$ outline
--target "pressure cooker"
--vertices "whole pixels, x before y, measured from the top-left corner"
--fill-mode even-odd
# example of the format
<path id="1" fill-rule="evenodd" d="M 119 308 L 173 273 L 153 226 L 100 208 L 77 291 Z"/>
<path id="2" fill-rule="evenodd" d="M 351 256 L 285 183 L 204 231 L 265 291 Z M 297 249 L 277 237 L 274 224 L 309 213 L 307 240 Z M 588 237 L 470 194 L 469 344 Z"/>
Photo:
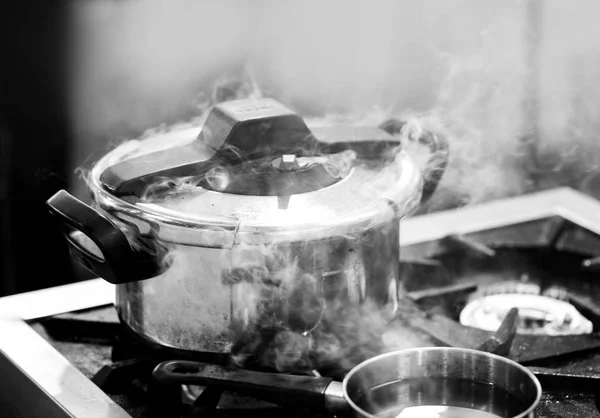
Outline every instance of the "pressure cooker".
<path id="1" fill-rule="evenodd" d="M 100 159 L 86 176 L 94 203 L 89 206 L 62 189 L 46 202 L 68 241 L 72 255 L 95 274 L 116 286 L 116 307 L 121 323 L 151 345 L 198 352 L 227 352 L 244 333 L 260 324 L 271 323 L 305 335 L 317 329 L 325 318 L 335 318 L 335 312 L 364 305 L 392 316 L 398 307 L 399 273 L 399 222 L 431 197 L 449 160 L 445 138 L 430 132 L 407 136 L 402 121 L 388 120 L 378 126 L 354 126 L 350 124 L 312 124 L 273 99 L 251 99 L 223 102 L 213 107 L 201 127 L 180 129 L 121 144 Z M 422 169 L 406 151 L 405 140 L 419 141 L 429 148 L 431 158 Z"/>

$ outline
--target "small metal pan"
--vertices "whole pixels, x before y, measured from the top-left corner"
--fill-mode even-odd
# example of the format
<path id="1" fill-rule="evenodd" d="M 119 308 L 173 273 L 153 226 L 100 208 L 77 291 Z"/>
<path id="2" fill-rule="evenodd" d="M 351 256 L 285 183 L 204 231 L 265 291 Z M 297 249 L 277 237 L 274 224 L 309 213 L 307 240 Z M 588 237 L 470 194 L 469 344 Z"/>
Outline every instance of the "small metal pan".
<path id="1" fill-rule="evenodd" d="M 532 372 L 515 362 L 497 355 L 477 350 L 454 348 L 429 347 L 395 351 L 374 357 L 358 365 L 347 374 L 341 383 L 330 378 L 286 375 L 251 371 L 188 361 L 167 361 L 158 365 L 154 371 L 154 377 L 161 382 L 216 387 L 253 396 L 283 406 L 329 412 L 336 415 L 367 417 L 401 418 L 415 416 L 424 417 L 468 417 L 479 418 L 500 417 L 511 418 L 534 417 L 534 410 L 541 397 L 541 385 Z"/>

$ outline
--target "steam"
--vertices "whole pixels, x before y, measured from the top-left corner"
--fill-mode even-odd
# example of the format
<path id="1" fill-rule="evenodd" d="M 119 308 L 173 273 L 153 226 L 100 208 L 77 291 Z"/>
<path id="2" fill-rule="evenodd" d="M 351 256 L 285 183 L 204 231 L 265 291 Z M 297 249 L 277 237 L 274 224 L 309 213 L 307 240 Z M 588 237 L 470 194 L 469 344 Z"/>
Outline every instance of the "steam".
<path id="1" fill-rule="evenodd" d="M 141 3 L 82 2 L 77 4 L 80 53 L 75 64 L 73 128 L 80 140 L 74 153 L 77 166 L 92 153 L 100 155 L 120 144 L 122 158 L 177 145 L 177 134 L 169 142 L 151 143 L 154 136 L 187 128 L 200 128 L 210 106 L 221 101 L 250 97 L 274 97 L 309 119 L 313 127 L 340 123 L 373 126 L 392 116 L 406 122 L 400 136 L 405 148 L 424 163 L 428 156 L 413 139 L 428 130 L 448 137 L 452 156 L 441 186 L 426 210 L 431 211 L 486 201 L 549 187 L 567 185 L 600 195 L 600 183 L 594 173 L 600 166 L 600 86 L 597 82 L 600 57 L 600 43 L 597 31 L 598 2 L 583 0 L 566 4 L 512 1 L 432 0 L 417 2 L 386 0 L 374 3 L 265 1 L 251 5 L 238 1 L 191 3 L 181 0 L 166 3 L 155 0 Z M 171 246 L 163 276 L 143 283 L 149 294 L 170 295 L 154 305 L 146 303 L 146 320 L 156 319 L 156 336 L 166 336 L 194 349 L 199 335 L 225 335 L 231 323 L 221 315 L 236 300 L 233 315 L 244 332 L 234 349 L 241 359 L 254 354 L 258 363 L 280 370 L 327 365 L 344 368 L 363 356 L 404 345 L 412 336 L 386 333 L 387 317 L 380 307 L 367 302 L 355 305 L 329 304 L 324 312 L 316 296 L 324 278 L 299 265 L 302 259 L 275 247 L 243 242 L 223 260 L 213 251 Z M 165 179 L 148 190 L 142 200 L 152 201 L 169 189 L 182 193 L 198 193 L 194 178 Z M 294 302 L 305 315 L 301 322 L 320 321 L 321 326 L 298 329 L 280 302 Z M 174 335 L 183 299 L 186 313 L 197 321 L 182 335 Z M 539 44 L 531 45 L 530 30 L 538 31 Z M 215 188 L 224 181 L 223 173 L 214 173 Z M 203 304 L 190 302 L 189 295 L 202 295 Z M 123 138 L 139 138 L 125 143 Z"/>

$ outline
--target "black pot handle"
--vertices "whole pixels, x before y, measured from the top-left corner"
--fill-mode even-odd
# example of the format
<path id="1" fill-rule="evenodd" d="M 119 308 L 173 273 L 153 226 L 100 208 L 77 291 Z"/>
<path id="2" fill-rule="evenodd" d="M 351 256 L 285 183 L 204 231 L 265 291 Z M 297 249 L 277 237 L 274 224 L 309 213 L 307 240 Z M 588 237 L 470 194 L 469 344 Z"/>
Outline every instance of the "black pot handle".
<path id="1" fill-rule="evenodd" d="M 153 374 L 154 378 L 163 383 L 197 385 L 215 387 L 244 394 L 282 406 L 300 408 L 315 411 L 324 411 L 327 405 L 325 391 L 332 382 L 332 378 L 291 375 L 260 372 L 242 369 L 230 368 L 192 361 L 176 360 L 171 360 L 160 363 L 154 370 Z"/>
<path id="2" fill-rule="evenodd" d="M 419 142 L 428 146 L 430 154 L 423 174 L 424 178 L 423 193 L 422 192 L 421 204 L 426 203 L 432 196 L 436 190 L 442 178 L 448 163 L 449 155 L 449 146 L 445 137 L 429 132 L 427 132 L 419 138 Z"/>
<path id="3" fill-rule="evenodd" d="M 69 245 L 70 252 L 84 267 L 105 280 L 113 284 L 120 284 L 142 280 L 156 276 L 159 270 L 156 256 L 147 252 L 137 251 L 132 248 L 124 233 L 104 215 L 74 197 L 64 190 L 60 190 L 45 203 L 57 221 Z M 85 248 L 81 243 L 82 234 L 96 245 Z"/>
<path id="4" fill-rule="evenodd" d="M 447 139 L 443 136 L 425 130 L 422 135 L 418 138 L 419 143 L 427 146 L 429 150 L 430 155 L 423 172 L 424 182 L 421 201 L 421 204 L 425 204 L 432 196 L 436 190 L 441 180 L 447 166 L 449 158 L 449 145 Z M 380 128 L 391 134 L 399 134 L 406 123 L 395 119 L 390 119 L 380 125 Z"/>

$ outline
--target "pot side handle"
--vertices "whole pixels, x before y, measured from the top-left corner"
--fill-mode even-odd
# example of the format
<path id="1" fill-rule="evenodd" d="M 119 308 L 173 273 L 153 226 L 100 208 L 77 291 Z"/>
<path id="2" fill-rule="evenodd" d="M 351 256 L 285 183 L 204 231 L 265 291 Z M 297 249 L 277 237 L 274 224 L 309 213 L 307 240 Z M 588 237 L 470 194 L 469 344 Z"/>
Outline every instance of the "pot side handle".
<path id="1" fill-rule="evenodd" d="M 334 379 L 322 377 L 302 376 L 260 372 L 243 369 L 231 368 L 192 361 L 176 360 L 170 360 L 161 363 L 153 370 L 153 377 L 162 383 L 194 385 L 216 387 L 225 390 L 229 390 L 258 398 L 277 405 L 314 411 L 323 411 L 329 406 L 326 397 L 326 391 Z"/>
<path id="2" fill-rule="evenodd" d="M 427 131 L 424 135 L 419 138 L 419 142 L 428 146 L 430 154 L 424 172 L 424 180 L 423 191 L 421 200 L 421 204 L 425 204 L 432 196 L 436 190 L 442 178 L 448 163 L 449 155 L 449 146 L 445 137 Z"/>
<path id="3" fill-rule="evenodd" d="M 70 252 L 84 267 L 105 280 L 113 284 L 120 284 L 142 280 L 156 276 L 159 270 L 155 256 L 147 252 L 137 251 L 132 248 L 124 233 L 111 221 L 105 216 L 96 210 L 77 199 L 64 190 L 60 190 L 47 201 L 46 205 L 57 222 L 69 245 Z M 91 241 L 96 246 L 88 244 L 84 246 L 81 241 Z"/>
<path id="4" fill-rule="evenodd" d="M 418 138 L 418 142 L 428 147 L 430 155 L 425 165 L 423 172 L 424 181 L 421 202 L 422 205 L 428 202 L 436 190 L 442 178 L 447 166 L 450 154 L 448 141 L 445 137 L 425 130 L 422 135 Z M 406 123 L 395 119 L 390 119 L 380 125 L 380 128 L 391 134 L 399 134 Z"/>

